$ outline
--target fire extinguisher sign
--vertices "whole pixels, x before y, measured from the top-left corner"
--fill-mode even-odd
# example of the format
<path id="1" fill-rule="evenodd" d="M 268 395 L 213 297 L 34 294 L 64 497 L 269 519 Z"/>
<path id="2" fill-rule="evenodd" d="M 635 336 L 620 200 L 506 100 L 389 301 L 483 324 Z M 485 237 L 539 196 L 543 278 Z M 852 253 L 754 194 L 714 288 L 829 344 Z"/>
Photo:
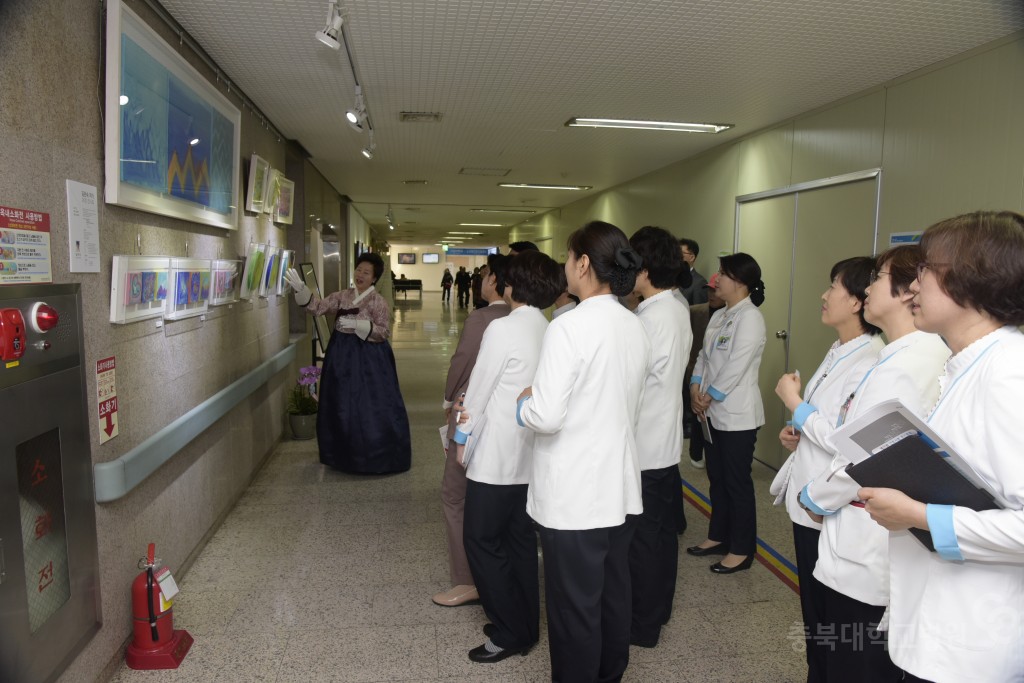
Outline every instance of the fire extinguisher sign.
<path id="1" fill-rule="evenodd" d="M 118 405 L 115 378 L 115 357 L 110 357 L 97 361 L 96 369 L 97 376 L 96 378 L 100 444 L 103 444 L 119 434 L 118 421 Z"/>

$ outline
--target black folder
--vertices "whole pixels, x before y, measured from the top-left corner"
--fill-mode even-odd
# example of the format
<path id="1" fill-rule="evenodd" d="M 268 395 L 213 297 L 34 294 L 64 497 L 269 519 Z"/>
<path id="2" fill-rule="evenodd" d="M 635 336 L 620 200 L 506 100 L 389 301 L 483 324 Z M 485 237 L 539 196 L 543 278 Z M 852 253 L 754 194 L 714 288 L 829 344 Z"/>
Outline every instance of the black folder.
<path id="1" fill-rule="evenodd" d="M 858 463 L 847 466 L 847 472 L 862 487 L 877 487 L 898 489 L 913 499 L 926 503 L 962 506 L 977 511 L 1001 508 L 991 493 L 977 486 L 950 464 L 940 450 L 925 436 L 919 432 L 900 440 Z M 912 528 L 910 532 L 930 550 L 934 551 L 930 531 Z"/>

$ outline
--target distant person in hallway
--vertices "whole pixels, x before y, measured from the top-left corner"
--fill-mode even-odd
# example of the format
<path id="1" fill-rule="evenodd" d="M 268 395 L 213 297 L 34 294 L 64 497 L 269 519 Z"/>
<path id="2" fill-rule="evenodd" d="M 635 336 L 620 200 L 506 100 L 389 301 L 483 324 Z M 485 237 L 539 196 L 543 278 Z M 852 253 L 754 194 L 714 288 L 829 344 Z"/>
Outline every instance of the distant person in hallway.
<path id="1" fill-rule="evenodd" d="M 634 517 L 642 511 L 641 482 L 635 432 L 651 348 L 640 320 L 620 305 L 617 298 L 632 292 L 641 263 L 624 234 L 612 224 L 594 221 L 571 234 L 568 240 L 568 260 L 565 267 L 569 291 L 581 298 L 576 310 L 549 323 L 535 380 L 520 396 L 516 406 L 518 422 L 535 433 L 533 464 L 526 511 L 539 526 L 543 554 L 552 680 L 566 683 L 620 680 L 628 664 L 631 615 L 631 595 L 628 554 Z"/>
<path id="2" fill-rule="evenodd" d="M 690 383 L 691 405 L 709 436 L 705 448 L 712 511 L 707 540 L 686 549 L 689 554 L 699 556 L 722 554 L 724 558 L 709 567 L 716 574 L 728 574 L 751 568 L 756 550 L 756 506 L 751 470 L 758 429 L 764 424 L 764 410 L 758 382 L 758 373 L 765 342 L 765 321 L 758 308 L 765 299 L 765 288 L 759 265 L 748 253 L 736 253 L 721 258 L 717 293 L 727 305 L 711 316 Z"/>
<path id="3" fill-rule="evenodd" d="M 527 251 L 539 251 L 538 247 L 533 242 L 527 241 L 519 241 L 509 244 L 509 256 L 514 256 Z"/>
<path id="4" fill-rule="evenodd" d="M 565 276 L 564 269 L 565 263 L 559 264 L 560 270 L 560 278 L 559 280 L 562 291 L 553 304 L 552 319 L 558 318 L 560 316 L 573 310 L 579 302 L 578 298 L 567 290 L 568 284 Z"/>
<path id="5" fill-rule="evenodd" d="M 471 299 L 474 309 L 479 309 L 489 304 L 483 299 L 481 290 L 483 277 L 480 267 L 475 267 L 471 276 Z"/>
<path id="6" fill-rule="evenodd" d="M 631 644 L 651 648 L 658 644 L 662 626 L 670 620 L 675 595 L 678 559 L 677 516 L 680 512 L 681 480 L 678 466 L 683 446 L 682 428 L 684 372 L 693 340 L 688 308 L 673 296 L 672 288 L 684 264 L 676 247 L 676 238 L 663 228 L 645 226 L 632 235 L 629 242 L 643 261 L 633 290 L 644 298 L 635 311 L 647 335 L 651 351 L 636 431 L 636 443 L 641 475 L 643 512 L 636 519 L 634 533 L 629 552 L 632 600 Z"/>
<path id="7" fill-rule="evenodd" d="M 818 546 L 818 557 L 813 573 L 822 597 L 819 606 L 820 623 L 812 627 L 810 635 L 823 647 L 827 681 L 901 681 L 902 674 L 890 660 L 883 631 L 879 627 L 889 601 L 889 533 L 872 521 L 858 497 L 859 485 L 845 472 L 848 461 L 838 454 L 800 491 L 800 503 L 812 513 L 824 516 Z M 793 384 L 792 390 L 782 392 L 787 405 L 801 408 L 794 415 L 794 425 L 801 434 L 823 440 L 836 428 L 882 402 L 896 397 L 922 419 L 934 405 L 940 391 L 939 378 L 950 351 L 939 336 L 916 329 L 911 288 L 917 276 L 917 264 L 923 259 L 919 245 L 902 245 L 878 255 L 865 302 L 865 319 L 882 330 L 888 343 L 873 357 L 867 357 L 851 372 L 839 399 L 838 417 L 832 422 L 812 405 L 801 405 L 792 395 L 800 385 L 792 375 L 780 378 L 780 385 Z M 860 643 L 847 639 L 829 643 L 827 634 L 840 627 L 877 635 Z"/>
<path id="8" fill-rule="evenodd" d="M 445 268 L 441 281 L 442 293 L 442 302 L 450 303 L 451 291 L 454 281 L 454 279 L 449 269 Z"/>
<path id="9" fill-rule="evenodd" d="M 687 266 L 680 274 L 677 284 L 677 296 L 685 299 L 688 305 L 703 303 L 707 302 L 707 292 L 705 288 L 708 280 L 694 268 L 699 252 L 699 244 L 694 240 L 687 238 L 680 238 L 679 243 L 680 254 Z"/>
<path id="10" fill-rule="evenodd" d="M 483 269 L 484 274 L 482 292 L 490 305 L 474 311 L 467 317 L 455 351 L 451 359 L 443 396 L 443 407 L 448 428 L 446 436 L 446 455 L 440 491 L 448 547 L 451 588 L 432 596 L 433 603 L 447 607 L 454 607 L 479 601 L 479 596 L 464 548 L 464 511 L 467 482 L 465 469 L 458 461 L 454 441 L 456 416 L 453 407 L 466 390 L 479 353 L 485 330 L 493 320 L 509 315 L 510 308 L 503 298 L 505 285 L 504 272 L 508 256 L 491 255 Z"/>
<path id="11" fill-rule="evenodd" d="M 512 312 L 488 324 L 463 402 L 462 419 L 455 436 L 468 481 L 465 502 L 464 545 L 485 613 L 493 624 L 485 628 L 486 642 L 470 651 L 468 657 L 474 662 L 497 662 L 513 654 L 525 653 L 539 640 L 539 587 L 536 531 L 526 509 L 534 442 L 533 433 L 518 426 L 511 408 L 523 387 L 532 384 L 548 322 L 541 310 L 550 306 L 559 293 L 559 265 L 547 255 L 529 250 L 509 259 L 505 277 L 504 299 Z"/>
<path id="12" fill-rule="evenodd" d="M 824 610 L 822 588 L 813 574 L 817 561 L 821 524 L 806 513 L 799 503 L 800 490 L 831 463 L 833 453 L 828 437 L 838 418 L 841 405 L 846 395 L 848 377 L 863 361 L 876 359 L 884 343 L 879 336 L 881 330 L 866 320 L 864 306 L 875 265 L 875 258 L 864 256 L 842 260 L 832 267 L 829 286 L 822 295 L 821 322 L 836 331 L 838 337 L 815 372 L 809 378 L 802 399 L 793 375 L 785 375 L 779 380 L 776 391 L 791 413 L 816 409 L 821 417 L 822 431 L 807 429 L 801 432 L 793 426 L 784 426 L 779 435 L 782 445 L 792 453 L 777 474 L 770 489 L 777 505 L 784 505 L 792 522 L 802 611 L 805 629 L 808 670 L 807 683 L 825 683 L 831 679 L 826 673 L 826 650 L 832 642 L 817 632 Z"/>
<path id="13" fill-rule="evenodd" d="M 691 348 L 690 357 L 685 373 L 686 379 L 692 376 L 698 355 L 703 345 L 705 334 L 711 315 L 725 305 L 717 293 L 719 274 L 715 272 L 704 287 L 707 291 L 707 302 L 689 305 L 691 326 L 694 342 Z M 704 453 L 705 443 L 702 430 L 696 416 L 691 409 L 689 388 L 684 389 L 684 432 L 689 441 L 689 451 L 690 463 L 694 468 L 701 469 L 705 467 Z"/>
<path id="14" fill-rule="evenodd" d="M 466 270 L 465 266 L 460 266 L 454 278 L 454 282 L 457 292 L 458 307 L 465 307 L 468 305 L 471 281 L 471 276 Z"/>
<path id="15" fill-rule="evenodd" d="M 942 336 L 953 352 L 941 375 L 939 399 L 928 413 L 927 422 L 952 449 L 959 453 L 1005 508 L 978 512 L 965 507 L 929 504 L 892 489 L 864 488 L 858 494 L 872 518 L 889 530 L 890 567 L 889 648 L 893 662 L 905 672 L 905 681 L 965 682 L 970 681 L 1020 681 L 1024 675 L 1024 649 L 1020 646 L 1024 625 L 1024 510 L 1024 469 L 1021 452 L 1021 407 L 1024 403 L 1024 337 L 1019 329 L 1024 323 L 1024 216 L 1016 212 L 984 212 L 966 214 L 940 222 L 924 231 L 916 279 L 910 286 L 916 329 Z M 930 552 L 906 531 L 910 527 L 929 531 L 937 552 Z"/>
<path id="16" fill-rule="evenodd" d="M 381 474 L 407 471 L 411 464 L 411 440 L 408 416 L 399 386 L 394 355 L 388 340 L 390 336 L 390 309 L 372 285 L 383 275 L 383 260 L 376 253 L 365 253 L 356 258 L 353 288 L 331 294 L 324 299 L 316 299 L 295 269 L 289 269 L 287 279 L 294 291 L 295 301 L 313 315 L 335 315 L 335 328 L 326 351 L 321 379 L 317 429 L 318 446 L 322 463 L 344 472 L 360 474 Z"/>

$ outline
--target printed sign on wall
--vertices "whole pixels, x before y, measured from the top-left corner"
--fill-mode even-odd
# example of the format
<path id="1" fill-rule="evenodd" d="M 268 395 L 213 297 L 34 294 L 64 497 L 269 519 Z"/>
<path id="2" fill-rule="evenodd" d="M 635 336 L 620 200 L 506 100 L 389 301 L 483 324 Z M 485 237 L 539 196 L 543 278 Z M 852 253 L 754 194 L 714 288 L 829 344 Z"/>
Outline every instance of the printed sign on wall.
<path id="1" fill-rule="evenodd" d="M 0 284 L 47 283 L 52 282 L 52 274 L 50 248 L 50 214 L 24 209 L 0 206 Z"/>
<path id="2" fill-rule="evenodd" d="M 111 357 L 97 361 L 97 391 L 100 444 L 105 443 L 119 434 L 118 423 L 118 406 L 115 379 L 115 357 Z"/>

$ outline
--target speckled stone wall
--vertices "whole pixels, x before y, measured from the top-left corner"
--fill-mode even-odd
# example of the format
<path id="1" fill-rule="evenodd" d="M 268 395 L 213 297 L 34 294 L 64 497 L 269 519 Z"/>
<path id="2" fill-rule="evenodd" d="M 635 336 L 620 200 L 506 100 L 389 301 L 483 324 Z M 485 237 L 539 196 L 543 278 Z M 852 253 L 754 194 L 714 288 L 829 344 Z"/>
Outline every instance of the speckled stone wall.
<path id="1" fill-rule="evenodd" d="M 113 460 L 285 347 L 289 336 L 290 295 L 212 308 L 206 317 L 167 322 L 159 329 L 153 319 L 123 326 L 108 323 L 112 255 L 135 253 L 138 239 L 143 254 L 242 259 L 251 240 L 296 249 L 299 261 L 303 259 L 308 214 L 339 218 L 339 194 L 282 139 L 232 93 L 227 95 L 242 111 L 240 188 L 244 192 L 249 155 L 255 152 L 280 169 L 298 169 L 296 224 L 279 228 L 265 216 L 243 213 L 237 231 L 218 229 L 101 203 L 99 215 L 102 257 L 100 274 L 69 274 L 65 179 L 70 179 L 103 189 L 103 58 L 104 4 L 79 0 L 1 0 L 0 5 L 0 204 L 49 213 L 51 222 L 51 247 L 54 283 L 81 282 L 84 306 L 88 415 L 96 416 L 95 361 L 115 355 L 121 435 L 100 446 L 96 420 L 89 427 L 93 463 Z M 284 371 L 204 433 L 122 500 L 96 506 L 101 583 L 100 596 L 103 627 L 59 679 L 68 682 L 103 680 L 131 634 L 129 586 L 148 542 L 156 542 L 159 556 L 179 573 L 251 481 L 253 474 L 285 431 L 285 398 L 296 372 Z M 155 19 L 144 3 L 134 1 L 128 5 L 167 38 L 172 34 Z M 214 81 L 209 69 L 185 47 L 180 50 L 199 72 Z M 299 343 L 299 365 L 309 364 L 309 343 Z M 292 315 L 292 331 L 305 331 L 308 320 Z"/>

